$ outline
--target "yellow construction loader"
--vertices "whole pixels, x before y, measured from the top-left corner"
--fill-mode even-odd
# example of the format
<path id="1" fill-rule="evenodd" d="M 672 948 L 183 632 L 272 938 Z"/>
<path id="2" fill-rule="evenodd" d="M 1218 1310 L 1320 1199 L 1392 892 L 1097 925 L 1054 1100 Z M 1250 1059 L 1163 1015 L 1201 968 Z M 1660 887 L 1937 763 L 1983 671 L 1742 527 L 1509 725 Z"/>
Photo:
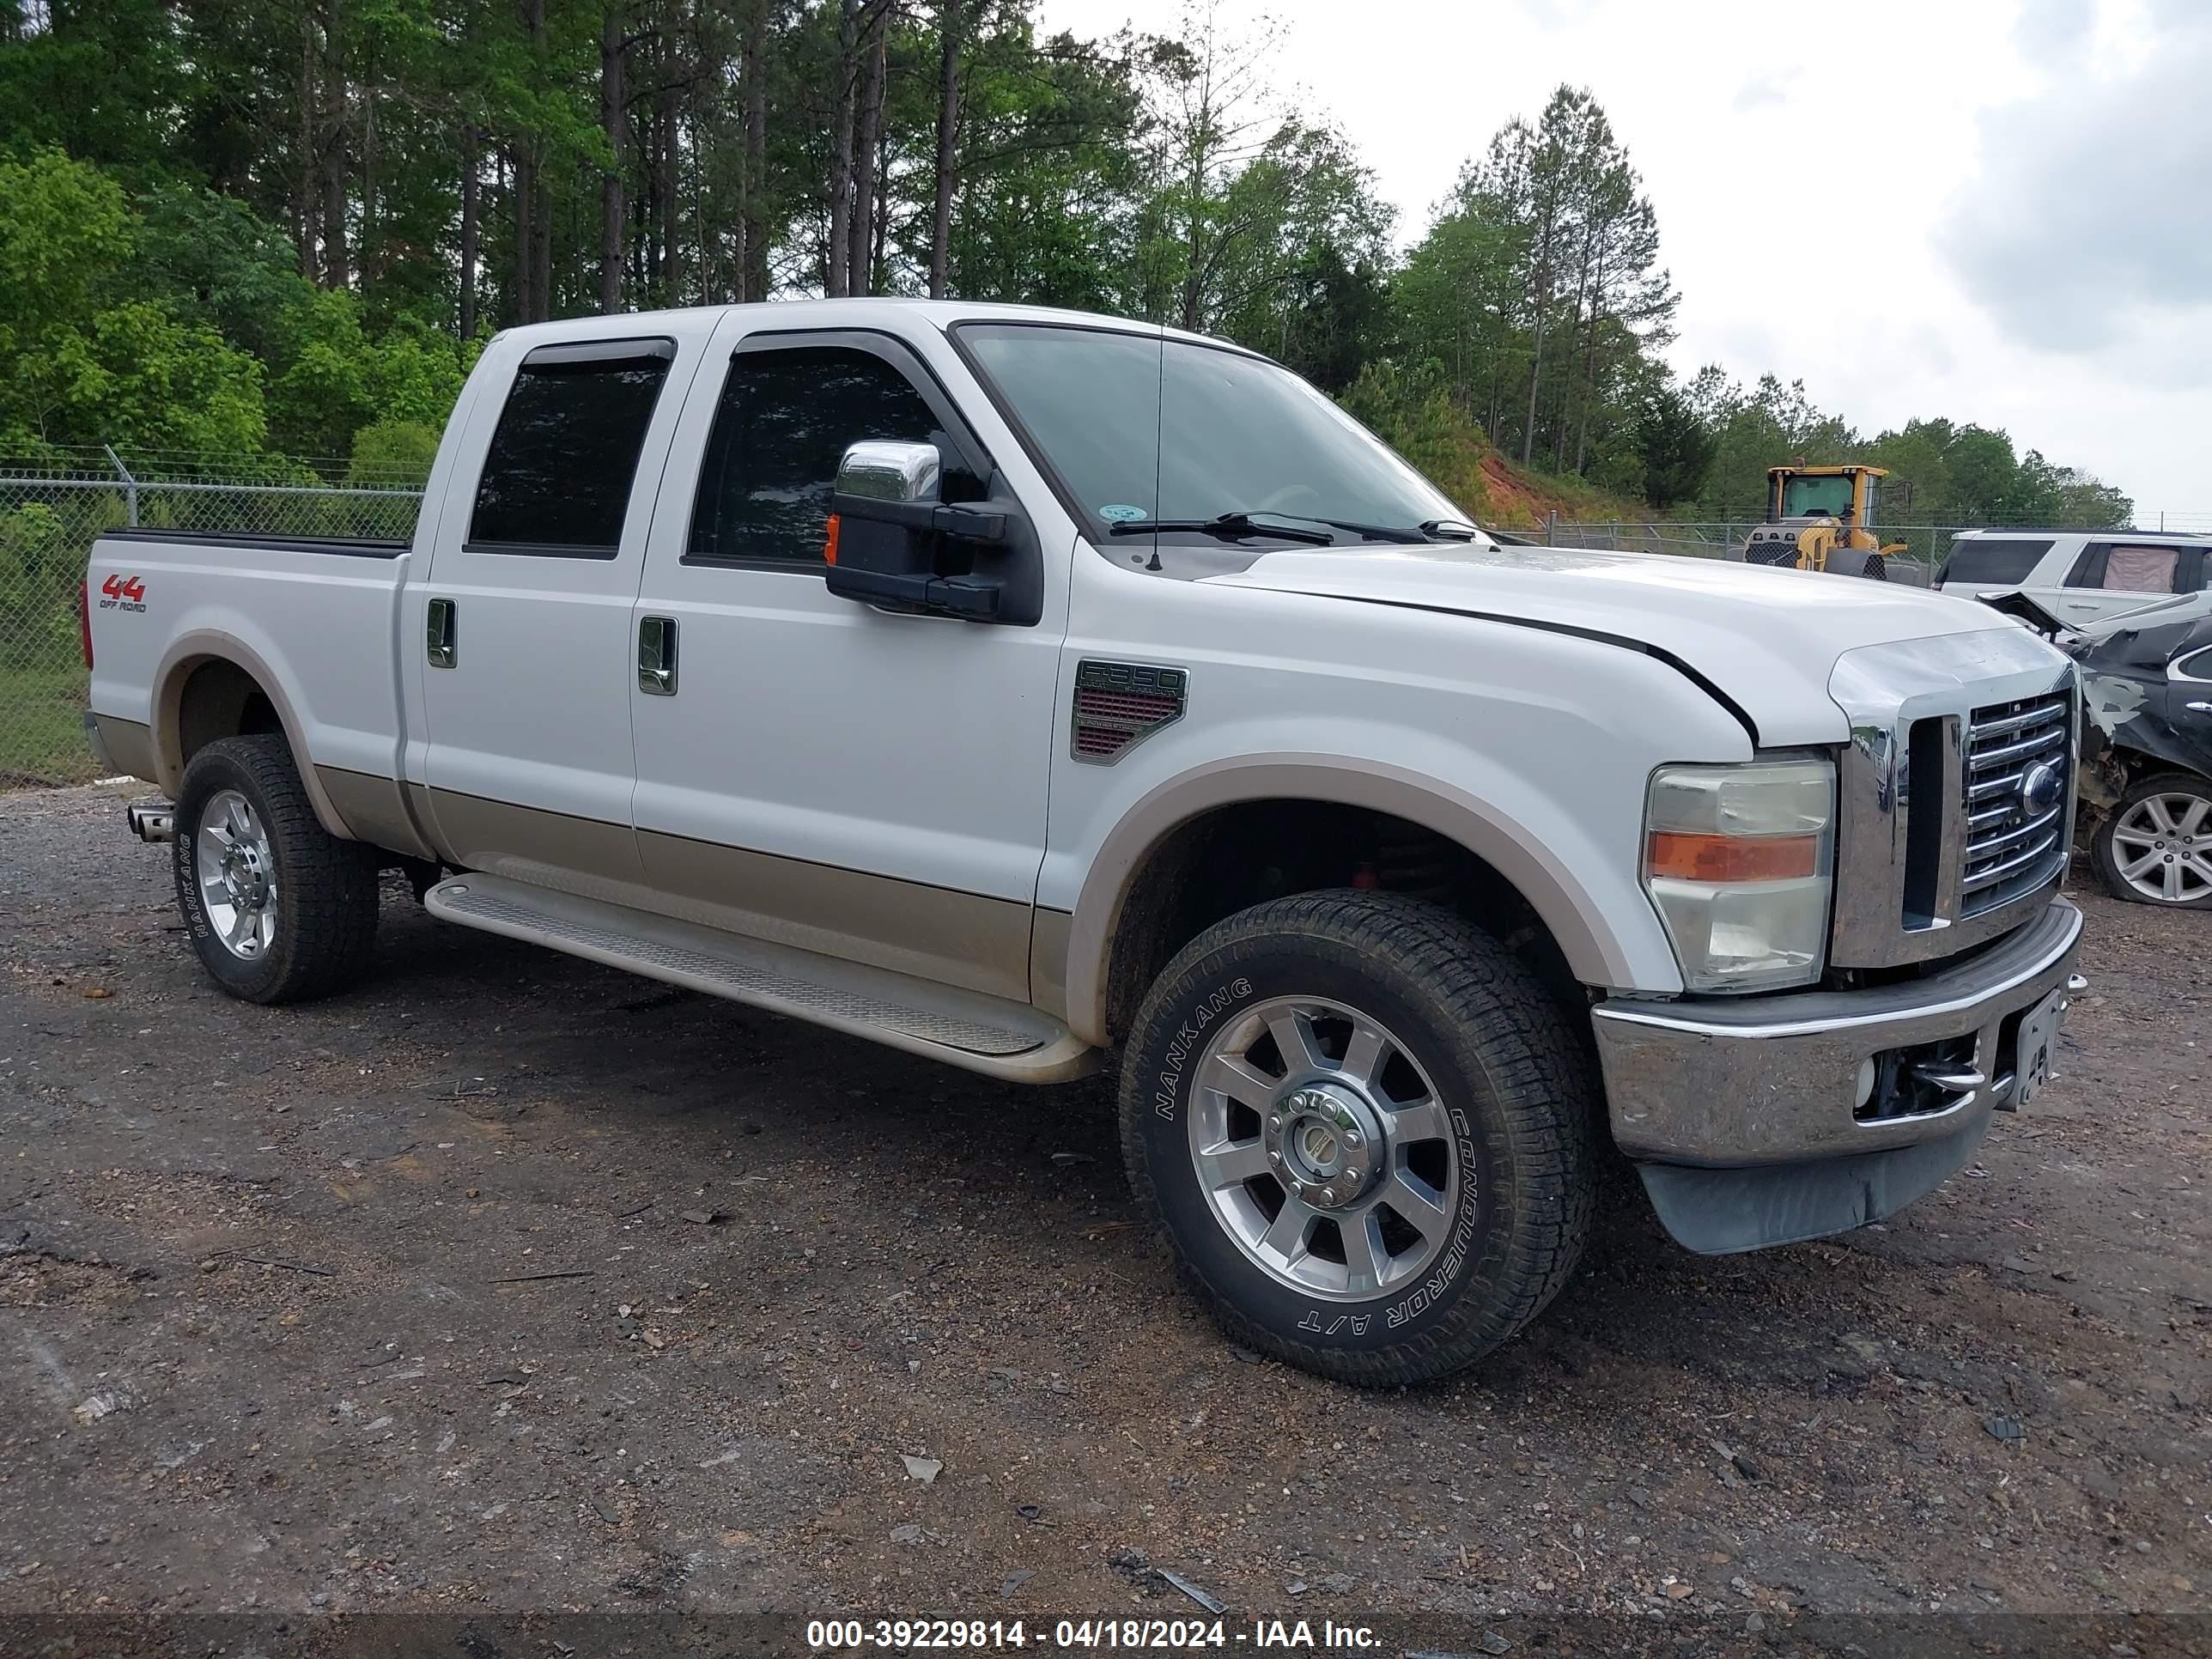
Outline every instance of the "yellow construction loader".
<path id="1" fill-rule="evenodd" d="M 1770 468 L 1766 522 L 1751 532 L 1745 550 L 1746 562 L 1887 580 L 1887 556 L 1908 550 L 1905 543 L 1883 544 L 1872 530 L 1880 481 L 1888 475 L 1884 468 L 1855 465 L 1813 466 L 1800 464 Z"/>

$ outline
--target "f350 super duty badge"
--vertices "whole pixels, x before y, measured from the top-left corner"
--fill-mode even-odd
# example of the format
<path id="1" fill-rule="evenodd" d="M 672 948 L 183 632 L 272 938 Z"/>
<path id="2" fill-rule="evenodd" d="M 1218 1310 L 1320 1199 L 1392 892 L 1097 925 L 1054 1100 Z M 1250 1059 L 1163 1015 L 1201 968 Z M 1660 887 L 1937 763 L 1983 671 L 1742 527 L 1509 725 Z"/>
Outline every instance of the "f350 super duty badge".
<path id="1" fill-rule="evenodd" d="M 1188 673 L 1183 668 L 1085 659 L 1079 663 L 1073 702 L 1072 754 L 1078 762 L 1109 765 L 1143 738 L 1182 717 L 1187 699 Z"/>

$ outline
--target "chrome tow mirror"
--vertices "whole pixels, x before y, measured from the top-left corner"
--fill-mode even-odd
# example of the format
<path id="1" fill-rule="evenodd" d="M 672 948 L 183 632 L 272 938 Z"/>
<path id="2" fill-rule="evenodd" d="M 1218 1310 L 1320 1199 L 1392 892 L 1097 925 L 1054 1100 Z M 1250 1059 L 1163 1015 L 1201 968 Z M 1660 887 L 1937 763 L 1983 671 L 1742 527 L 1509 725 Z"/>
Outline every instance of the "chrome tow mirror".
<path id="1" fill-rule="evenodd" d="M 834 487 L 839 495 L 902 503 L 935 503 L 942 498 L 942 459 L 935 445 L 925 442 L 866 441 L 849 446 L 840 462 Z"/>
<path id="2" fill-rule="evenodd" d="M 988 568 L 994 553 L 1006 547 L 1017 515 L 999 503 L 946 503 L 944 499 L 944 458 L 933 443 L 871 440 L 848 447 L 836 472 L 825 536 L 825 582 L 830 592 L 869 605 L 990 621 L 1000 619 L 1007 580 Z"/>

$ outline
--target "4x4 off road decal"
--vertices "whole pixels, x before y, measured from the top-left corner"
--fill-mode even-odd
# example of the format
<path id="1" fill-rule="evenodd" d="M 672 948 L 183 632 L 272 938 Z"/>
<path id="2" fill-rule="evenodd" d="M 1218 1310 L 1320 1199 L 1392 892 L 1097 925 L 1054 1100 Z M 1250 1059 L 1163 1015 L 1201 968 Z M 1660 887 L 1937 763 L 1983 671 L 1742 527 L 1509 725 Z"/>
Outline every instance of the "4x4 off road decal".
<path id="1" fill-rule="evenodd" d="M 143 580 L 136 574 L 125 577 L 118 574 L 112 574 L 100 584 L 99 609 L 140 612 L 145 611 L 144 595 L 145 591 Z"/>
<path id="2" fill-rule="evenodd" d="M 1071 754 L 1077 762 L 1109 765 L 1146 736 L 1182 717 L 1186 706 L 1188 674 L 1182 668 L 1085 659 L 1079 663 L 1073 702 Z"/>

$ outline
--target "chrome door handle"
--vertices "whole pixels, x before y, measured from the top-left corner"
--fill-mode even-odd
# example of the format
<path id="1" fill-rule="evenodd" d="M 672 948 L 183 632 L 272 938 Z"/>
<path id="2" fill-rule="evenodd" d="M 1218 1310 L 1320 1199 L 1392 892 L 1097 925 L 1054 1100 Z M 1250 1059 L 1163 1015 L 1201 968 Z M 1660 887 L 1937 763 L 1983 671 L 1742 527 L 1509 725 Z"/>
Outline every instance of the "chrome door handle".
<path id="1" fill-rule="evenodd" d="M 674 617 L 645 617 L 640 620 L 638 642 L 638 685 L 641 692 L 655 696 L 673 696 L 677 690 L 678 624 Z"/>
<path id="2" fill-rule="evenodd" d="M 2190 702 L 2185 706 L 2189 711 L 2203 714 L 2212 714 L 2212 702 L 2198 701 Z"/>
<path id="3" fill-rule="evenodd" d="M 426 640 L 428 660 L 432 666 L 449 669 L 455 666 L 457 655 L 457 617 L 455 602 L 452 599 L 436 598 L 428 601 Z"/>

